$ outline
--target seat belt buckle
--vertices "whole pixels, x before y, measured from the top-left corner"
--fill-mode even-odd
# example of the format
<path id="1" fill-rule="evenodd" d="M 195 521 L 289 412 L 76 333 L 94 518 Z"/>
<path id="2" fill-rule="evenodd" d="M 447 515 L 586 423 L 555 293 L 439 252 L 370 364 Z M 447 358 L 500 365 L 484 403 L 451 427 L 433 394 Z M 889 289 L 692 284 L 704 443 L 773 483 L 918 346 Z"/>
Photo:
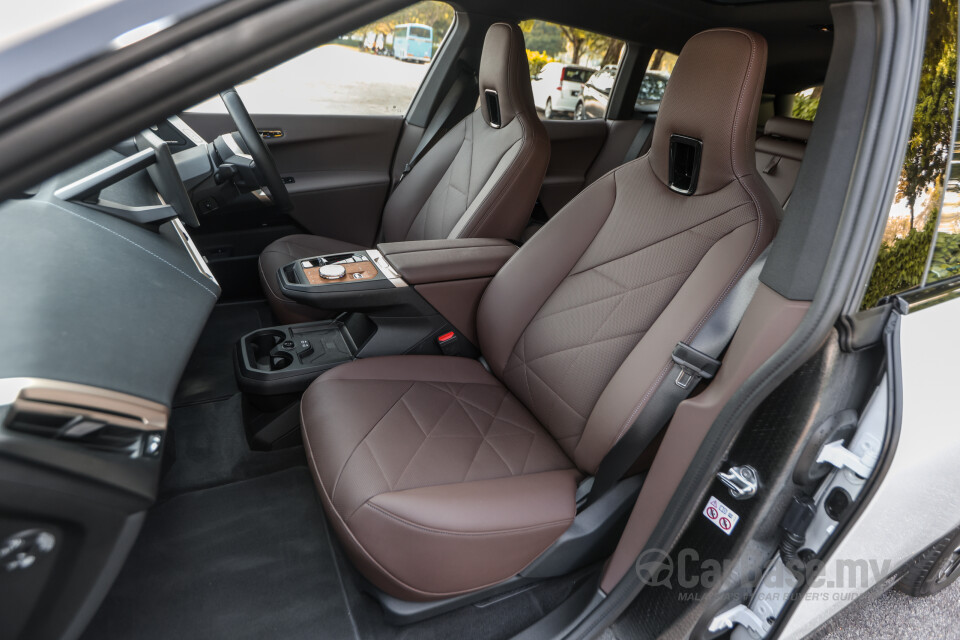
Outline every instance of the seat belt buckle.
<path id="1" fill-rule="evenodd" d="M 444 355 L 456 355 L 458 350 L 458 339 L 457 335 L 454 331 L 450 331 L 445 333 L 437 338 L 437 343 Z"/>
<path id="2" fill-rule="evenodd" d="M 412 169 L 411 163 L 407 162 L 404 167 L 397 181 L 397 185 L 399 185 L 405 177 Z"/>
<path id="3" fill-rule="evenodd" d="M 682 389 L 687 389 L 698 384 L 701 380 L 713 378 L 720 366 L 720 361 L 680 341 L 672 352 L 672 360 L 679 366 L 680 370 L 675 380 L 675 384 Z"/>

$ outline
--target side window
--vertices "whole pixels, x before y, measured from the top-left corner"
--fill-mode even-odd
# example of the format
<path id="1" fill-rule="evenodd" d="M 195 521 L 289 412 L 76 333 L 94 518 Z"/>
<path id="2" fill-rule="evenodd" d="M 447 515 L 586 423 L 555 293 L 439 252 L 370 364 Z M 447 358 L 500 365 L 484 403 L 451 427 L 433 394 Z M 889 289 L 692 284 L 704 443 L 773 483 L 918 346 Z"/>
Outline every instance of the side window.
<path id="1" fill-rule="evenodd" d="M 791 115 L 795 118 L 811 121 L 815 119 L 822 91 L 822 86 L 814 86 L 794 94 L 793 106 Z"/>
<path id="2" fill-rule="evenodd" d="M 654 51 L 648 63 L 646 71 L 641 83 L 635 105 L 635 111 L 645 114 L 656 112 L 662 99 L 670 76 L 677 60 L 678 55 L 659 49 Z"/>
<path id="3" fill-rule="evenodd" d="M 326 115 L 334 114 L 379 115 L 404 114 L 421 84 L 440 43 L 454 22 L 454 9 L 444 2 L 427 1 L 417 3 L 291 59 L 240 84 L 237 89 L 250 113 Z M 217 97 L 192 107 L 189 111 L 224 112 L 222 101 Z"/>
<path id="4" fill-rule="evenodd" d="M 930 4 L 923 63 L 914 115 L 905 158 L 877 260 L 863 300 L 863 309 L 875 306 L 882 297 L 960 275 L 960 190 L 957 185 L 960 174 L 954 167 L 960 161 L 954 141 L 954 128 L 957 73 L 957 40 L 958 20 L 956 0 L 933 0 Z"/>
<path id="5" fill-rule="evenodd" d="M 525 39 L 535 106 L 543 119 L 591 119 L 604 117 L 612 88 L 615 83 L 618 65 L 624 46 L 623 41 L 580 29 L 537 20 L 529 20 L 520 23 Z"/>

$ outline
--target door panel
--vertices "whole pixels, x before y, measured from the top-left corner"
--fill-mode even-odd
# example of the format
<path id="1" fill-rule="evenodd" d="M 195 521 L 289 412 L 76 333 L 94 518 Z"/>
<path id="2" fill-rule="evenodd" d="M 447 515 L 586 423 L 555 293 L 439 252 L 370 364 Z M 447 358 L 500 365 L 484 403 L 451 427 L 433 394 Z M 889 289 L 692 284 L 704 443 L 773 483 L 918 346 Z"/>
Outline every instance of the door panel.
<path id="1" fill-rule="evenodd" d="M 288 188 L 295 207 L 291 216 L 309 232 L 363 245 L 370 245 L 374 242 L 383 206 L 390 188 L 390 170 L 394 151 L 403 120 L 402 116 L 285 115 L 251 114 L 258 129 L 282 130 L 282 137 L 267 140 L 282 176 L 293 179 Z M 236 129 L 232 121 L 226 114 L 186 112 L 182 118 L 207 140 Z"/>

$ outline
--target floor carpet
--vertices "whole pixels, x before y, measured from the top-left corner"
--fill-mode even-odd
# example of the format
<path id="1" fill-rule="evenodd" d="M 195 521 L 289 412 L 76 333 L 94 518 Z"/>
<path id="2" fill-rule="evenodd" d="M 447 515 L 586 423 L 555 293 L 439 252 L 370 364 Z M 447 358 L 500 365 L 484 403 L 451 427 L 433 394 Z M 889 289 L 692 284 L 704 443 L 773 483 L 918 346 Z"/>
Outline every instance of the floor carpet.
<path id="1" fill-rule="evenodd" d="M 272 323 L 271 312 L 266 302 L 219 304 L 211 314 L 184 372 L 174 398 L 174 406 L 179 406 L 224 399 L 238 392 L 233 363 L 234 351 L 237 343 L 242 336 Z"/>
<path id="2" fill-rule="evenodd" d="M 298 467 L 253 479 L 176 496 L 153 509 L 120 575 L 85 634 L 85 638 L 167 639 L 172 638 L 356 638 L 318 500 L 306 467 Z"/>

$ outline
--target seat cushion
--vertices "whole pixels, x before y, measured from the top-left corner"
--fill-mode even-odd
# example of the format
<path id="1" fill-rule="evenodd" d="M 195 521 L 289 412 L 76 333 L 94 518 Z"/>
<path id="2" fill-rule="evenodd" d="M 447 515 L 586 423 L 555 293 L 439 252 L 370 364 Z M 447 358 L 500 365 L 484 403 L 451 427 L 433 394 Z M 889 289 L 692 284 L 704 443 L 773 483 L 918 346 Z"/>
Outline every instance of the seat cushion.
<path id="1" fill-rule="evenodd" d="M 391 595 L 408 600 L 428 600 L 460 594 L 501 582 L 516 574 L 553 543 L 575 518 L 576 469 L 545 430 L 502 384 L 474 360 L 440 356 L 395 356 L 360 360 L 335 368 L 317 379 L 305 393 L 301 405 L 304 440 L 314 476 L 328 515 L 356 565 L 373 584 Z"/>
<path id="2" fill-rule="evenodd" d="M 363 250 L 365 247 L 321 236 L 298 234 L 284 237 L 275 241 L 266 247 L 260 256 L 259 263 L 260 278 L 269 303 L 278 319 L 285 324 L 291 324 L 330 317 L 329 312 L 302 305 L 287 298 L 280 291 L 277 273 L 280 268 L 298 259 L 336 253 Z"/>

